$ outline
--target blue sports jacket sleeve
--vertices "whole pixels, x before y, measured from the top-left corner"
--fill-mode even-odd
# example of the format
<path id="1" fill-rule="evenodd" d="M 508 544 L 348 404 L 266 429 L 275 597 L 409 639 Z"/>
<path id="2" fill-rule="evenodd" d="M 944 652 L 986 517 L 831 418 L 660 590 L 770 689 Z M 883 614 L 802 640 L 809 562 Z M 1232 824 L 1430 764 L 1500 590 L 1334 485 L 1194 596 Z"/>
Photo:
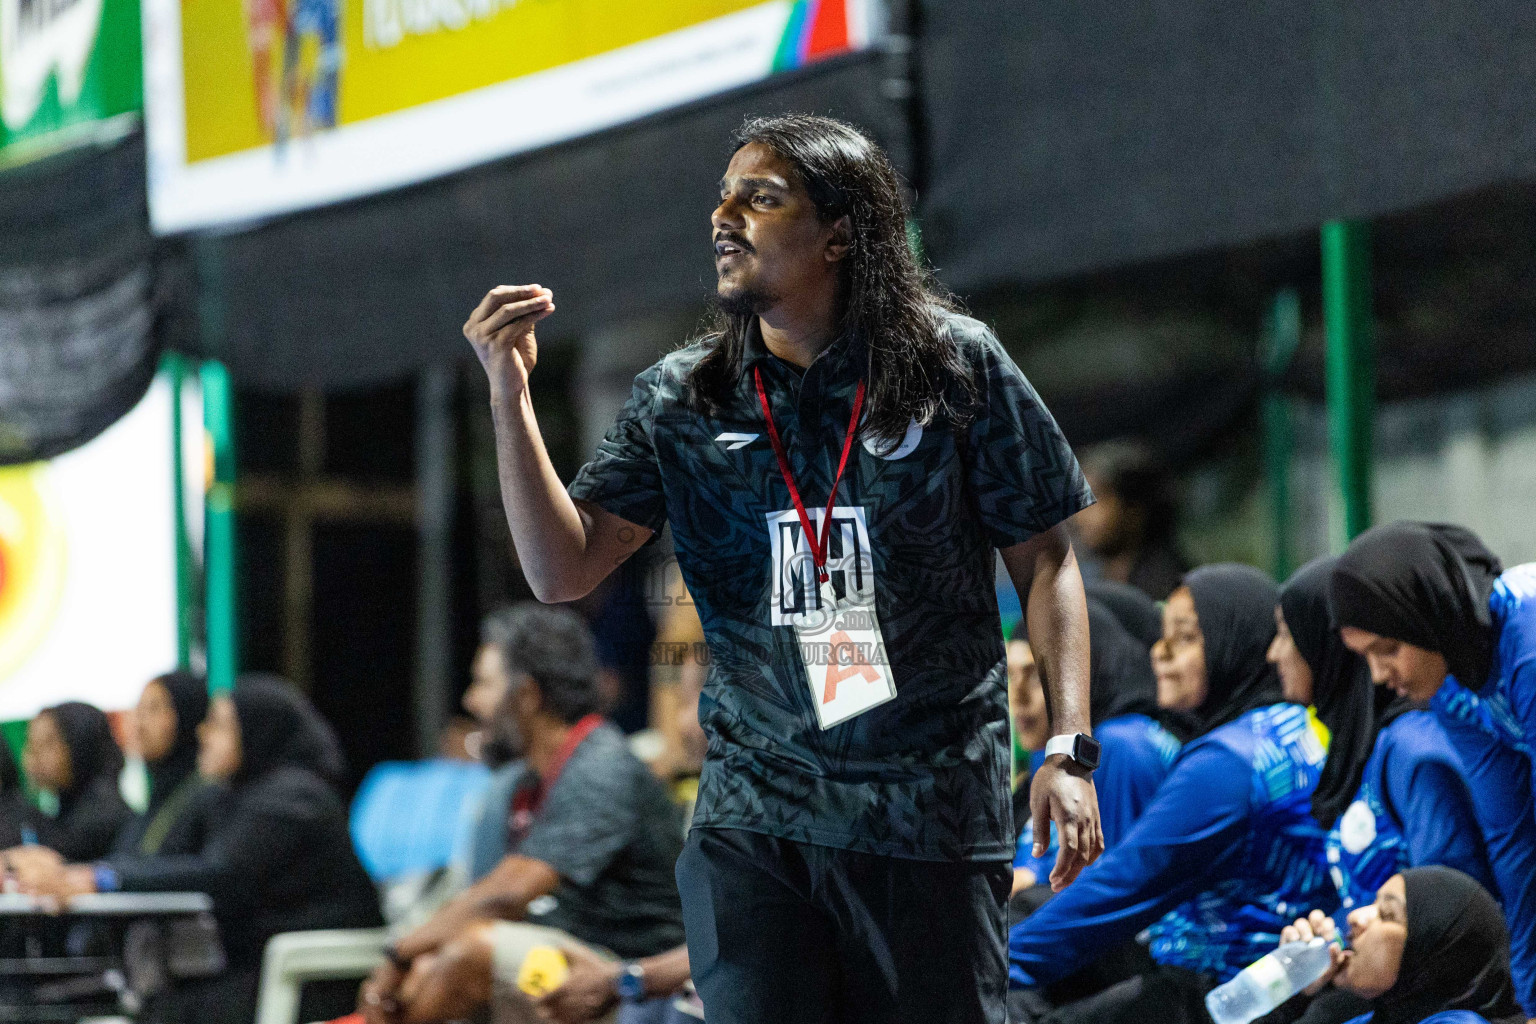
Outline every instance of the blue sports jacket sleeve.
<path id="1" fill-rule="evenodd" d="M 1532 805 L 1531 757 L 1468 723 L 1450 718 L 1440 719 L 1461 756 L 1511 936 L 1511 969 L 1518 998 L 1527 1015 L 1536 1015 L 1536 811 Z"/>
<path id="2" fill-rule="evenodd" d="M 1010 931 L 1010 983 L 1016 986 L 1047 985 L 1089 964 L 1108 949 L 1131 938 L 1168 911 L 1207 888 L 1220 876 L 1224 861 L 1239 847 L 1249 818 L 1252 769 L 1241 757 L 1222 746 L 1209 744 L 1190 751 L 1178 763 L 1140 819 L 1123 839 L 1066 889 Z"/>
<path id="3" fill-rule="evenodd" d="M 1473 808 L 1471 793 L 1464 777 L 1454 766 L 1437 757 L 1413 757 L 1413 751 L 1394 751 L 1385 766 L 1385 783 L 1393 810 L 1399 818 L 1411 866 L 1442 865 L 1462 871 L 1476 880 L 1496 896 L 1499 892 Z"/>

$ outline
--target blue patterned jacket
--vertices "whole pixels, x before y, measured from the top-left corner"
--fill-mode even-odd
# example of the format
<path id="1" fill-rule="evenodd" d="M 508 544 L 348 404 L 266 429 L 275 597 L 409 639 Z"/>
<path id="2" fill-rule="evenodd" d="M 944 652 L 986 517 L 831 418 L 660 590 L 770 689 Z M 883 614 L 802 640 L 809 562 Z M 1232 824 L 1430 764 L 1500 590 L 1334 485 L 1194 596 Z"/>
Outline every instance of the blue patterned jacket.
<path id="1" fill-rule="evenodd" d="M 1511 936 L 1511 970 L 1519 1000 L 1527 1014 L 1536 1015 L 1536 805 L 1533 801 L 1533 761 L 1536 757 L 1536 562 L 1511 568 L 1498 579 L 1490 598 L 1490 611 L 1498 639 L 1490 677 L 1475 691 L 1450 675 L 1430 705 L 1462 758 Z"/>
<path id="2" fill-rule="evenodd" d="M 1350 909 L 1373 902 L 1377 889 L 1393 875 L 1407 867 L 1437 864 L 1461 870 L 1498 894 L 1459 757 L 1433 713 L 1414 710 L 1400 715 L 1378 734 L 1357 795 L 1329 832 L 1326 845 L 1329 868 L 1342 901 L 1337 916 L 1341 928 Z"/>
<path id="3" fill-rule="evenodd" d="M 1224 981 L 1275 946 L 1280 928 L 1302 908 L 1337 906 L 1337 898 L 1323 862 L 1324 832 L 1310 815 L 1310 800 L 1326 756 L 1321 728 L 1300 705 L 1279 704 L 1256 709 L 1186 745 L 1156 796 L 1126 837 L 1058 896 L 1010 931 L 1010 974 L 1013 985 L 1047 984 L 1070 974 L 1146 928 L 1152 955 L 1161 963 L 1212 974 Z"/>

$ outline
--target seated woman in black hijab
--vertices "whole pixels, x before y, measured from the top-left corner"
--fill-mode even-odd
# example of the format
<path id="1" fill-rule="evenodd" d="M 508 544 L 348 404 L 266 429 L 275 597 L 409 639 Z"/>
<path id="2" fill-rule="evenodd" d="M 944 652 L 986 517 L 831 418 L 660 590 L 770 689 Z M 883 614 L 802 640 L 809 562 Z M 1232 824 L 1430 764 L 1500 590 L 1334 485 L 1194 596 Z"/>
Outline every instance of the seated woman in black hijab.
<path id="1" fill-rule="evenodd" d="M 1536 562 L 1504 570 L 1500 561 L 1472 532 L 1452 525 L 1402 522 L 1375 527 L 1356 538 L 1335 565 L 1330 580 L 1330 604 L 1343 642 L 1367 660 L 1374 680 L 1415 701 L 1427 701 L 1462 757 L 1511 937 L 1512 967 L 1519 999 L 1530 1017 L 1536 1018 L 1536 784 Z"/>
<path id="2" fill-rule="evenodd" d="M 66 876 L 66 895 L 97 891 L 203 891 L 212 896 L 230 967 L 226 975 L 188 995 L 183 1017 L 195 1021 L 252 1019 L 261 960 L 267 940 L 279 932 L 381 926 L 377 893 L 353 851 L 344 804 L 329 779 L 340 771 L 340 757 L 328 728 L 291 684 L 271 676 L 243 676 L 230 695 L 215 697 L 200 732 L 199 768 L 205 776 L 227 784 L 210 816 L 206 839 L 196 853 L 119 859 L 71 869 Z M 339 1016 L 353 1008 L 356 984 L 310 986 L 303 1008 L 304 1019 Z"/>
<path id="3" fill-rule="evenodd" d="M 149 800 L 145 811 L 128 819 L 118 830 L 107 859 L 196 852 L 201 847 L 208 809 L 214 794 L 197 770 L 197 731 L 209 704 L 204 678 L 178 670 L 150 681 L 142 692 L 134 717 L 139 749 L 149 775 Z M 63 853 L 37 842 L 49 836 L 31 836 L 35 845 L 6 853 L 22 889 L 60 892 L 66 863 Z M 0 780 L 0 799 L 6 788 Z"/>
<path id="4" fill-rule="evenodd" d="M 1346 647 L 1331 623 L 1328 589 L 1335 558 L 1324 557 L 1302 566 L 1283 587 L 1276 613 L 1278 632 L 1269 652 L 1288 700 L 1313 705 L 1332 732 L 1328 758 L 1310 804 L 1313 816 L 1327 830 L 1326 863 L 1342 904 L 1333 917 L 1341 923 L 1358 907 L 1370 905 L 1390 877 L 1412 866 L 1443 865 L 1465 872 L 1486 888 L 1493 889 L 1492 874 L 1460 758 L 1435 715 L 1409 700 L 1373 686 L 1366 663 Z M 1360 1002 L 1336 988 L 1306 1010 L 1305 1024 L 1341 1024 L 1361 1012 Z"/>
<path id="5" fill-rule="evenodd" d="M 132 815 L 118 789 L 118 777 L 123 765 L 122 755 L 112 735 L 108 719 L 101 710 L 82 702 L 67 702 L 43 710 L 30 722 L 23 757 L 24 768 L 36 786 L 57 796 L 58 807 L 55 815 L 37 813 L 32 818 L 36 843 L 57 852 L 66 861 L 92 860 L 109 852 L 118 833 Z"/>
<path id="6" fill-rule="evenodd" d="M 1516 1000 L 1510 972 L 1509 936 L 1498 903 L 1476 881 L 1456 870 L 1440 866 L 1405 869 L 1381 886 L 1373 903 L 1353 910 L 1348 917 L 1349 950 L 1333 950 L 1330 970 L 1307 994 L 1331 985 L 1369 1003 L 1371 1009 L 1348 1024 L 1521 1024 L 1527 1019 Z M 1338 931 L 1333 920 L 1318 911 L 1282 930 L 1281 943 L 1322 937 L 1331 941 Z M 1280 1019 L 1296 1000 L 1282 1006 L 1273 1017 Z"/>
<path id="7" fill-rule="evenodd" d="M 1439 721 L 1423 705 L 1373 685 L 1365 661 L 1348 649 L 1332 626 L 1327 588 L 1336 558 L 1324 557 L 1310 562 L 1295 573 L 1282 590 L 1277 616 L 1278 633 L 1268 655 L 1278 670 L 1287 699 L 1316 706 L 1318 715 L 1331 729 L 1330 751 L 1312 801 L 1312 814 L 1328 832 L 1328 861 L 1343 904 L 1337 917 L 1371 901 L 1390 876 L 1407 867 L 1437 864 L 1459 869 L 1493 892 L 1495 885 L 1461 759 Z"/>
<path id="8" fill-rule="evenodd" d="M 139 750 L 149 774 L 149 800 L 145 811 L 132 819 L 117 835 L 110 856 L 115 858 L 196 852 L 201 846 L 205 821 L 203 806 L 208 803 L 209 783 L 197 772 L 198 746 L 197 733 L 210 705 L 205 678 L 179 670 L 156 678 L 145 685 L 134 718 Z"/>

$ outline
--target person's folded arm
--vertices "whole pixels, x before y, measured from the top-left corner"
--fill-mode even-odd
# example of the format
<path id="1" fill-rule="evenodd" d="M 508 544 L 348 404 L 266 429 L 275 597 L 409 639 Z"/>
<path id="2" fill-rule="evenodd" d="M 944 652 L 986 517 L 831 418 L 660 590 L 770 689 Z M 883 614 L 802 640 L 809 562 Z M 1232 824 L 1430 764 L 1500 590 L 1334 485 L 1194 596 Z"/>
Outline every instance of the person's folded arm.
<path id="1" fill-rule="evenodd" d="M 291 798 L 283 790 L 255 794 L 235 805 L 229 825 L 217 831 L 198 854 L 133 858 L 112 858 L 107 861 L 117 875 L 119 889 L 127 891 L 206 891 L 222 914 L 258 906 L 266 889 L 266 880 L 273 875 L 294 870 L 306 842 L 313 833 L 308 821 L 316 809 Z"/>
<path id="2" fill-rule="evenodd" d="M 1511 970 L 1519 1002 L 1527 1014 L 1536 1016 L 1536 811 L 1532 805 L 1532 760 L 1524 753 L 1501 743 L 1478 728 L 1453 719 L 1441 719 L 1463 762 L 1475 810 L 1510 932 Z"/>
<path id="3" fill-rule="evenodd" d="M 436 949 L 458 935 L 470 924 L 487 919 L 513 921 L 523 920 L 529 904 L 539 897 L 553 892 L 560 882 L 559 874 L 549 865 L 536 859 L 509 854 L 491 872 L 444 906 L 426 922 L 396 942 L 393 947 L 396 957 L 405 962 Z"/>
<path id="4" fill-rule="evenodd" d="M 1093 962 L 1102 953 L 1127 940 L 1173 908 L 1219 881 L 1228 859 L 1247 831 L 1250 810 L 1252 769 L 1243 759 L 1220 745 L 1206 744 L 1183 756 L 1144 813 L 1126 836 L 1068 887 L 1010 931 L 1010 981 L 1017 987 L 1052 983 Z"/>
<path id="5" fill-rule="evenodd" d="M 1385 773 L 1392 806 L 1400 817 L 1411 866 L 1440 865 L 1457 869 L 1473 878 L 1496 896 L 1499 892 L 1476 817 L 1471 793 L 1460 767 L 1436 758 L 1389 757 Z"/>

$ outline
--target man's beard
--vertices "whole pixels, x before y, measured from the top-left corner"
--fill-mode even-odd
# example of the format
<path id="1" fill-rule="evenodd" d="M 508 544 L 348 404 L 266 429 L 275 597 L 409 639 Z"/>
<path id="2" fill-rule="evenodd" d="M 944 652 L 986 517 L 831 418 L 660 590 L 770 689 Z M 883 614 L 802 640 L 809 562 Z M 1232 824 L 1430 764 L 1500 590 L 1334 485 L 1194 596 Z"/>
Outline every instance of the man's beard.
<path id="1" fill-rule="evenodd" d="M 749 285 L 717 287 L 716 304 L 720 310 L 728 315 L 759 315 L 769 310 L 779 302 L 778 297 L 764 290 L 754 288 Z"/>
<path id="2" fill-rule="evenodd" d="M 521 731 L 508 714 L 498 714 L 480 730 L 480 760 L 494 768 L 525 756 L 527 745 Z"/>

